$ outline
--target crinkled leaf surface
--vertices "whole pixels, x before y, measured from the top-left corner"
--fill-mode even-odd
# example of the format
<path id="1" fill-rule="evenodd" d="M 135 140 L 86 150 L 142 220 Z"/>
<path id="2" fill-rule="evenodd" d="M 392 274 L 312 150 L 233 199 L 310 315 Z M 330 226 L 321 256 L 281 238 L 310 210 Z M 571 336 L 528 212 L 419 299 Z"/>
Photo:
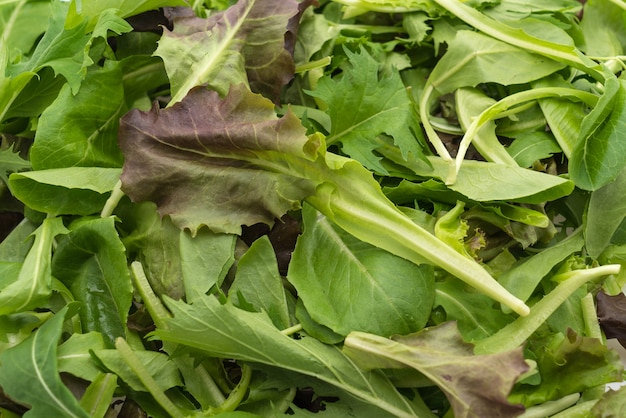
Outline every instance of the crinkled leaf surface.
<path id="1" fill-rule="evenodd" d="M 519 416 L 524 410 L 523 406 L 510 404 L 507 398 L 517 378 L 528 369 L 523 357 L 521 348 L 496 354 L 486 355 L 474 355 L 472 345 L 464 342 L 454 322 L 448 322 L 436 327 L 427 328 L 415 334 L 404 336 L 397 336 L 390 339 L 360 332 L 352 332 L 344 341 L 344 351 L 356 362 L 366 368 L 377 367 L 392 368 L 411 367 L 416 369 L 433 381 L 446 395 L 452 406 L 456 417 Z"/>
<path id="2" fill-rule="evenodd" d="M 154 334 L 160 339 L 201 350 L 212 356 L 235 359 L 268 365 L 314 377 L 341 389 L 360 400 L 372 404 L 372 408 L 382 417 L 384 413 L 393 414 L 398 417 L 431 416 L 430 411 L 417 410 L 415 405 L 398 393 L 391 383 L 380 373 L 373 371 L 363 372 L 335 346 L 326 345 L 306 335 L 299 339 L 294 339 L 281 333 L 272 323 L 269 317 L 264 313 L 249 312 L 239 309 L 229 303 L 222 305 L 214 296 L 205 296 L 195 300 L 192 306 L 180 301 L 168 301 L 167 305 L 175 317 L 166 320 L 167 328 L 157 330 Z"/>
<path id="3" fill-rule="evenodd" d="M 109 347 L 113 347 L 115 338 L 126 336 L 126 321 L 132 300 L 132 287 L 126 261 L 125 249 L 115 229 L 113 216 L 86 221 L 73 230 L 59 244 L 53 258 L 52 268 L 54 275 L 62 281 L 69 288 L 76 299 L 82 303 L 80 316 L 84 331 L 100 331 Z"/>
<path id="4" fill-rule="evenodd" d="M 131 111 L 121 120 L 120 145 L 126 159 L 122 176 L 123 189 L 134 201 L 149 200 L 157 204 L 162 215 L 168 214 L 179 227 L 189 228 L 194 234 L 200 225 L 206 225 L 216 232 L 241 233 L 241 224 L 250 225 L 260 222 L 271 223 L 290 209 L 298 208 L 301 199 L 313 193 L 316 185 L 313 180 L 298 178 L 291 166 L 299 164 L 303 160 L 310 162 L 316 158 L 317 146 L 306 135 L 299 119 L 289 112 L 281 119 L 276 117 L 272 103 L 259 95 L 251 93 L 242 85 L 238 85 L 222 100 L 217 93 L 201 87 L 192 90 L 184 101 L 164 110 L 153 108 L 150 112 Z"/>
<path id="5" fill-rule="evenodd" d="M 529 406 L 551 400 L 558 399 L 566 395 L 579 392 L 585 389 L 612 382 L 621 381 L 624 367 L 621 363 L 618 354 L 611 350 L 598 339 L 578 335 L 572 330 L 568 330 L 567 335 L 559 334 L 530 340 L 529 348 L 537 355 L 537 366 L 542 378 L 539 386 L 519 385 L 509 399 L 514 402 L 522 402 L 525 406 Z M 567 375 L 567 379 L 562 378 Z"/>
<path id="6" fill-rule="evenodd" d="M 324 216 L 311 207 L 306 205 L 303 212 L 304 232 L 299 238 L 289 266 L 288 278 L 295 287 L 309 314 L 317 322 L 344 336 L 355 329 L 380 335 L 405 334 L 417 331 L 425 325 L 430 313 L 434 296 L 434 274 L 432 266 L 426 264 L 419 266 L 357 239 L 337 227 Z"/>
<path id="7" fill-rule="evenodd" d="M 249 82 L 250 87 L 256 92 L 267 94 L 271 98 L 276 101 L 282 88 L 293 76 L 294 68 L 293 57 L 285 48 L 285 37 L 289 20 L 298 13 L 298 3 L 294 0 L 277 1 L 271 0 L 244 0 L 238 2 L 225 11 L 216 13 L 205 19 L 199 18 L 192 14 L 186 13 L 174 19 L 174 31 L 165 30 L 155 54 L 163 58 L 171 82 L 172 96 L 172 103 L 180 101 L 193 87 L 207 84 L 222 94 L 226 94 L 230 85 Z"/>
<path id="8" fill-rule="evenodd" d="M 63 308 L 27 339 L 20 344 L 0 354 L 0 385 L 9 396 L 32 407 L 26 415 L 34 418 L 55 416 L 73 418 L 87 418 L 88 414 L 80 407 L 76 399 L 70 391 L 62 382 L 59 375 L 56 356 L 58 340 L 60 339 L 63 324 L 68 308 Z"/>
<path id="9" fill-rule="evenodd" d="M 379 162 L 380 157 L 373 154 L 373 150 L 379 146 L 376 137 L 381 134 L 391 135 L 404 156 L 410 152 L 415 156 L 423 155 L 416 134 L 421 132 L 416 124 L 417 117 L 407 91 L 398 72 L 394 69 L 389 76 L 379 76 L 379 63 L 363 48 L 357 53 L 345 50 L 351 67 L 343 72 L 339 80 L 324 77 L 319 82 L 317 89 L 308 93 L 321 99 L 328 107 L 326 111 L 331 119 L 331 131 L 327 139 L 328 144 L 340 141 L 344 152 L 368 167 L 384 174 L 388 173 Z"/>

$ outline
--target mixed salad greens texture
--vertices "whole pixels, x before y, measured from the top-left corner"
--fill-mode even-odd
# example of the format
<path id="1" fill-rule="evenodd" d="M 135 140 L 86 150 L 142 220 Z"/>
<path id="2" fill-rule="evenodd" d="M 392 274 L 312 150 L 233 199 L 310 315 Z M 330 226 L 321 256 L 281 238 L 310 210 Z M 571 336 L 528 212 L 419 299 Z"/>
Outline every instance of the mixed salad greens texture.
<path id="1" fill-rule="evenodd" d="M 625 367 L 608 339 L 626 345 L 626 49 L 626 2 L 617 0 L 0 0 L 0 417 L 281 417 L 626 417 Z"/>

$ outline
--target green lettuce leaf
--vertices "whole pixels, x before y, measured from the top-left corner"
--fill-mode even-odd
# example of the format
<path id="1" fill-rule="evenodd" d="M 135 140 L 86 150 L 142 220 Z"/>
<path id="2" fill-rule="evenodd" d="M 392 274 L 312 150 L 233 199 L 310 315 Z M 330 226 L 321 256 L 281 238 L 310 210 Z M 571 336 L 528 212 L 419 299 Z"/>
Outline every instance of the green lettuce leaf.
<path id="1" fill-rule="evenodd" d="M 401 368 L 410 367 L 420 371 L 444 391 L 454 411 L 455 416 L 470 417 L 502 416 L 513 417 L 520 415 L 524 410 L 523 406 L 510 403 L 507 398 L 517 378 L 529 369 L 523 357 L 521 348 L 501 353 L 489 355 L 474 355 L 472 345 L 464 342 L 454 322 L 448 322 L 436 327 L 427 328 L 415 334 L 404 336 L 396 336 L 389 339 L 360 332 L 352 332 L 344 341 L 344 352 L 358 364 L 367 369 L 376 368 Z"/>
<path id="2" fill-rule="evenodd" d="M 79 405 L 77 400 L 66 386 L 62 383 L 58 370 L 56 357 L 58 340 L 60 339 L 64 320 L 69 308 L 65 307 L 44 324 L 28 339 L 16 346 L 0 354 L 0 386 L 11 397 L 32 407 L 27 415 L 34 418 L 56 416 L 72 418 L 88 418 L 89 416 Z"/>
<path id="3" fill-rule="evenodd" d="M 434 296 L 434 272 L 430 265 L 419 266 L 359 240 L 333 225 L 327 218 L 307 205 L 303 212 L 304 232 L 299 238 L 289 266 L 288 278 L 295 287 L 308 312 L 315 321 L 345 336 L 351 331 L 358 330 L 380 335 L 405 334 L 417 331 L 425 325 L 430 313 Z"/>
<path id="4" fill-rule="evenodd" d="M 174 31 L 165 30 L 155 54 L 163 58 L 171 84 L 172 97 L 171 104 L 178 102 L 194 87 L 207 84 L 224 95 L 232 84 L 248 83 L 255 92 L 264 93 L 276 102 L 283 86 L 293 77 L 294 69 L 293 57 L 285 48 L 285 36 L 289 20 L 298 13 L 298 3 L 294 0 L 287 0 L 278 2 L 271 0 L 241 0 L 225 11 L 216 13 L 205 19 L 195 17 L 189 8 L 174 17 Z"/>

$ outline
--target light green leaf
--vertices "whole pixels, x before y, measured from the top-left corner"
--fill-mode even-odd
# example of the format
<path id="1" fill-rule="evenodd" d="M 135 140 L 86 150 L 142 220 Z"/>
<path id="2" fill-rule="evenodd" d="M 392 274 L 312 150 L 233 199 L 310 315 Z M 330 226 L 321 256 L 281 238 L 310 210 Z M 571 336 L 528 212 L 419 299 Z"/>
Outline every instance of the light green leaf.
<path id="1" fill-rule="evenodd" d="M 80 400 L 80 404 L 83 409 L 88 412 L 89 416 L 93 418 L 104 418 L 112 402 L 115 391 L 117 388 L 117 376 L 109 373 L 100 373 L 88 387 Z"/>
<path id="2" fill-rule="evenodd" d="M 8 45 L 12 50 L 16 50 L 24 54 L 29 52 L 37 39 L 46 29 L 40 23 L 47 21 L 50 14 L 50 1 L 15 0 L 6 2 L 0 5 L 0 36 L 4 45 Z"/>
<path id="3" fill-rule="evenodd" d="M 380 157 L 373 154 L 374 149 L 378 147 L 377 136 L 383 134 L 391 136 L 405 158 L 409 152 L 414 156 L 422 155 L 418 137 L 420 130 L 416 123 L 416 116 L 412 102 L 399 74 L 394 68 L 389 76 L 379 76 L 380 64 L 363 47 L 357 54 L 345 49 L 351 67 L 343 72 L 338 81 L 327 76 L 320 80 L 315 90 L 307 93 L 322 100 L 327 106 L 327 112 L 331 119 L 331 130 L 326 140 L 328 145 L 338 142 L 342 144 L 342 151 L 367 167 L 380 173 L 387 174 L 387 170 L 379 163 Z"/>
<path id="4" fill-rule="evenodd" d="M 428 83 L 440 94 L 449 93 L 461 87 L 473 87 L 480 83 L 491 82 L 507 85 L 524 83 L 544 77 L 563 68 L 563 64 L 550 60 L 499 40 L 477 32 L 461 30 L 457 32 L 446 53 L 438 62 L 429 77 Z M 501 62 L 515 62 L 515 66 L 502 66 Z"/>
<path id="5" fill-rule="evenodd" d="M 528 369 L 523 357 L 521 348 L 493 355 L 474 355 L 471 344 L 464 342 L 454 322 L 449 322 L 436 327 L 432 327 L 411 335 L 394 337 L 390 339 L 360 332 L 352 332 L 344 341 L 344 352 L 358 364 L 365 368 L 379 367 L 388 368 L 411 367 L 424 374 L 444 392 L 450 403 L 455 415 L 461 417 L 516 416 L 523 412 L 523 406 L 511 404 L 506 398 L 517 378 Z"/>
<path id="6" fill-rule="evenodd" d="M 105 343 L 102 334 L 98 332 L 90 332 L 86 333 L 74 333 L 58 347 L 57 356 L 59 371 L 69 373 L 84 380 L 91 381 L 95 380 L 102 371 L 94 361 L 90 353 L 90 350 L 96 351 L 105 349 Z"/>
<path id="7" fill-rule="evenodd" d="M 0 385 L 7 394 L 16 400 L 31 406 L 28 416 L 34 418 L 41 418 L 55 416 L 73 418 L 88 418 L 89 416 L 80 406 L 68 388 L 64 386 L 60 378 L 56 361 L 57 345 L 60 338 L 63 324 L 68 309 L 64 308 L 55 315 L 38 329 L 31 337 L 18 345 L 0 354 Z"/>
<path id="8" fill-rule="evenodd" d="M 243 297 L 245 301 L 259 310 L 265 311 L 278 329 L 285 329 L 291 325 L 284 286 L 279 272 L 275 254 L 268 236 L 263 236 L 255 241 L 238 262 L 234 281 L 229 290 L 229 297 L 236 306 L 239 295 Z"/>
<path id="9" fill-rule="evenodd" d="M 556 265 L 564 260 L 574 253 L 580 251 L 584 243 L 581 229 L 578 229 L 567 238 L 535 254 L 531 257 L 527 257 L 498 277 L 499 282 L 510 291 L 521 299 L 526 300 L 530 297 L 539 283 Z"/>
<path id="10" fill-rule="evenodd" d="M 126 337 L 126 322 L 132 299 L 132 287 L 126 259 L 125 249 L 116 231 L 113 217 L 83 221 L 60 242 L 52 260 L 52 270 L 54 275 L 70 289 L 76 300 L 82 302 L 80 317 L 84 332 L 95 331 L 101 332 L 108 346 L 113 348 L 116 337 Z"/>
<path id="11" fill-rule="evenodd" d="M 9 186 L 14 196 L 32 209 L 52 214 L 66 214 L 89 215 L 99 212 L 105 204 L 108 194 L 119 180 L 121 169 L 115 168 L 85 167 L 72 167 L 17 173 L 12 174 L 9 178 Z"/>
<path id="12" fill-rule="evenodd" d="M 521 167 L 530 168 L 537 160 L 548 158 L 553 154 L 560 152 L 561 149 L 552 136 L 545 132 L 532 132 L 515 139 L 507 149 L 509 153 Z"/>
<path id="13" fill-rule="evenodd" d="M 176 386 L 182 386 L 180 375 L 176 366 L 169 356 L 160 352 L 139 350 L 133 352 L 141 363 L 154 379 L 157 383 L 160 390 L 165 391 Z M 148 390 L 132 369 L 127 364 L 117 350 L 109 349 L 103 350 L 94 350 L 93 355 L 100 360 L 109 371 L 114 373 L 135 391 L 147 392 Z"/>
<path id="14" fill-rule="evenodd" d="M 472 200 L 480 202 L 497 201 L 512 201 L 522 203 L 539 203 L 560 198 L 570 194 L 574 188 L 574 183 L 560 177 L 523 168 L 474 160 L 465 160 L 461 167 L 455 183 L 446 187 Z M 412 170 L 416 175 L 427 178 L 432 177 L 445 181 L 448 175 L 449 163 L 438 157 L 427 157 L 430 167 L 419 160 L 411 159 L 406 160 L 402 159 L 398 152 L 389 147 L 378 148 L 382 154 L 396 163 Z"/>
<path id="15" fill-rule="evenodd" d="M 344 336 L 354 329 L 381 335 L 404 334 L 417 331 L 425 325 L 431 310 L 434 296 L 434 273 L 430 265 L 419 266 L 356 239 L 344 231 L 335 227 L 328 219 L 307 205 L 304 211 L 304 233 L 299 238 L 289 266 L 288 278 L 295 287 L 308 312 L 315 321 Z"/>
<path id="16" fill-rule="evenodd" d="M 479 90 L 472 88 L 458 88 L 455 93 L 455 97 L 456 113 L 462 128 L 466 131 L 471 124 L 473 119 L 483 111 L 496 102 L 495 100 L 489 97 Z M 474 146 L 483 157 L 488 161 L 505 165 L 516 166 L 516 162 L 508 153 L 495 134 L 496 126 L 494 121 L 488 121 L 477 133 L 472 142 Z"/>
<path id="17" fill-rule="evenodd" d="M 326 345 L 310 337 L 305 336 L 297 340 L 282 334 L 272 323 L 267 314 L 243 311 L 228 303 L 222 306 L 214 296 L 205 296 L 195 301 L 193 305 L 188 305 L 183 302 L 168 300 L 167 304 L 175 318 L 165 320 L 168 328 L 156 330 L 154 334 L 161 339 L 200 350 L 212 356 L 235 359 L 268 365 L 314 377 L 330 384 L 367 403 L 383 417 L 392 416 L 410 418 L 417 416 L 432 417 L 430 410 L 417 410 L 415 405 L 398 393 L 391 383 L 382 374 L 375 372 L 365 372 L 356 367 L 337 347 Z"/>
<path id="18" fill-rule="evenodd" d="M 38 229 L 33 233 L 35 237 L 33 244 L 25 259 L 18 276 L 12 283 L 6 284 L 0 292 L 0 315 L 5 315 L 30 309 L 40 306 L 42 302 L 50 296 L 52 289 L 51 262 L 53 241 L 56 236 L 68 232 L 64 226 L 61 218 L 46 218 Z"/>
<path id="19" fill-rule="evenodd" d="M 221 285 L 235 260 L 236 235 L 215 233 L 205 228 L 200 230 L 193 238 L 188 231 L 180 231 L 180 264 L 186 301 L 190 303 L 198 297 L 207 294 L 214 285 Z"/>
<path id="20" fill-rule="evenodd" d="M 104 67 L 89 71 L 83 81 L 79 92 L 74 95 L 68 84 L 64 86 L 56 99 L 42 114 L 39 120 L 34 143 L 30 153 L 30 160 L 36 170 L 77 166 L 120 167 L 123 161 L 117 142 L 118 121 L 125 110 L 124 94 L 122 86 L 122 73 L 118 64 L 107 60 Z"/>
<path id="21" fill-rule="evenodd" d="M 293 76 L 294 66 L 292 57 L 284 47 L 284 39 L 289 19 L 297 14 L 298 6 L 296 0 L 286 0 L 279 2 L 271 0 L 241 0 L 225 11 L 216 13 L 206 19 L 186 15 L 174 20 L 174 31 L 165 30 L 155 54 L 163 58 L 171 84 L 172 97 L 170 105 L 180 101 L 194 87 L 207 84 L 222 95 L 226 94 L 230 86 L 242 83 L 249 84 L 253 91 L 264 93 L 276 101 L 281 89 Z"/>

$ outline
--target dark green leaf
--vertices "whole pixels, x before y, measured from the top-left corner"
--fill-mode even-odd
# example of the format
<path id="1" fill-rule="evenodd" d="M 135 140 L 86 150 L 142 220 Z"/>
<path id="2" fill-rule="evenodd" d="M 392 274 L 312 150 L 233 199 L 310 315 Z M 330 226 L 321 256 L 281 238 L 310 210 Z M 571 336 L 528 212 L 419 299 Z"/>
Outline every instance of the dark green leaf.
<path id="1" fill-rule="evenodd" d="M 95 331 L 101 332 L 108 346 L 113 347 L 115 337 L 126 337 L 126 321 L 132 298 L 132 288 L 126 260 L 125 250 L 116 232 L 113 217 L 82 222 L 60 243 L 54 256 L 52 268 L 55 276 L 61 280 L 72 292 L 75 298 L 82 303 L 80 316 L 84 332 Z"/>

